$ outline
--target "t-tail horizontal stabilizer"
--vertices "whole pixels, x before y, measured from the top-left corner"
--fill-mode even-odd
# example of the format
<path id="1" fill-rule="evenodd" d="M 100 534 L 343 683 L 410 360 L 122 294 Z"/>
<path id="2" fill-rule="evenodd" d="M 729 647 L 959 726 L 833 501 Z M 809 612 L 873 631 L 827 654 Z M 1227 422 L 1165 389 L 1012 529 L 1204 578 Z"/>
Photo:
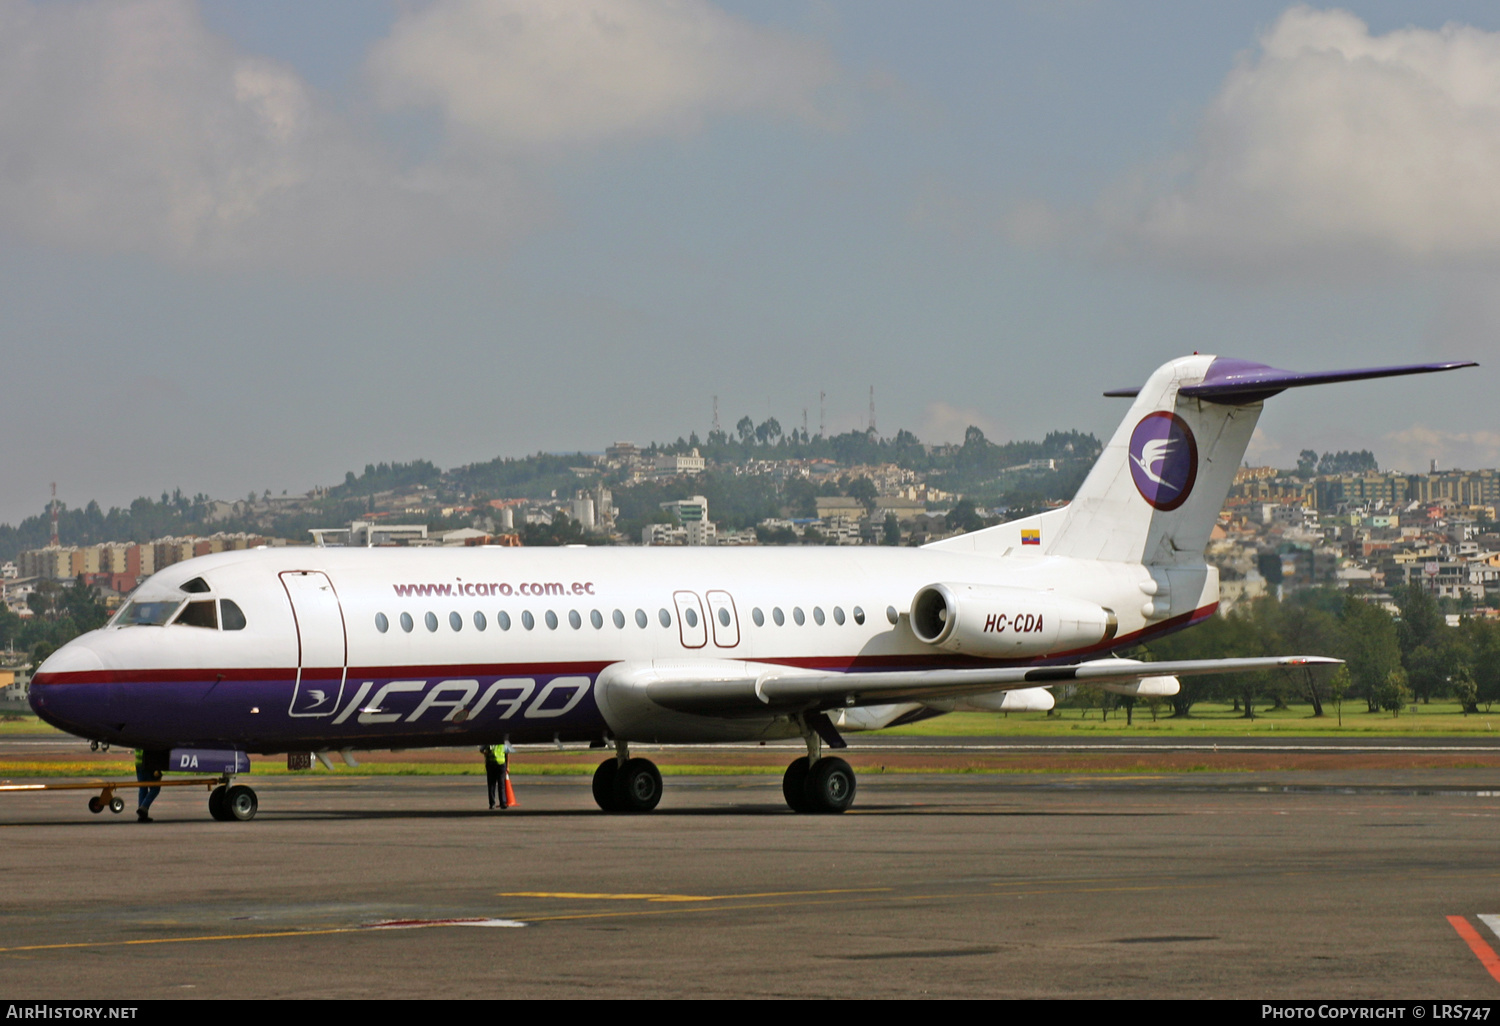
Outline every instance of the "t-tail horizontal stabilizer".
<path id="1" fill-rule="evenodd" d="M 1220 356 L 1210 364 L 1201 383 L 1182 386 L 1177 393 L 1182 396 L 1235 405 L 1241 405 L 1261 401 L 1289 388 L 1377 378 L 1429 373 L 1479 366 L 1470 360 L 1316 372 L 1299 372 L 1283 370 L 1250 361 Z M 1105 397 L 1136 397 L 1140 391 L 1139 387 L 1106 391 Z"/>

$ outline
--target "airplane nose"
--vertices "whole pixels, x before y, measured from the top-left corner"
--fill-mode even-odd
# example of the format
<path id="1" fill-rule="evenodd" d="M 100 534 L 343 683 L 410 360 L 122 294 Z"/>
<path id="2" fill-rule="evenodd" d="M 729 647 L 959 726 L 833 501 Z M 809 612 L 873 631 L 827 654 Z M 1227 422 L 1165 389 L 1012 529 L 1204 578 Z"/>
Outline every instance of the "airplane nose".
<path id="1" fill-rule="evenodd" d="M 37 670 L 34 676 L 44 678 L 59 674 L 96 671 L 104 668 L 104 663 L 98 654 L 87 641 L 79 638 L 65 644 L 46 659 Z"/>
<path id="2" fill-rule="evenodd" d="M 105 664 L 99 655 L 85 639 L 75 639 L 56 651 L 44 661 L 33 675 L 28 697 L 32 709 L 43 720 L 71 733 L 91 737 L 96 720 L 107 711 L 109 696 L 107 686 L 78 677 L 104 670 Z"/>

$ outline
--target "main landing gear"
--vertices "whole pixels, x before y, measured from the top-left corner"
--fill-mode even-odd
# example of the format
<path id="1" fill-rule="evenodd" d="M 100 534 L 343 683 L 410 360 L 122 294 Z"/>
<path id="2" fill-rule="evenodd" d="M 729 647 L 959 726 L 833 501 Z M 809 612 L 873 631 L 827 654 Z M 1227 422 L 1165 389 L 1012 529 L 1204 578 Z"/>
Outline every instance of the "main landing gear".
<path id="1" fill-rule="evenodd" d="M 852 805 L 856 791 L 856 776 L 849 764 L 836 756 L 823 757 L 821 751 L 824 734 L 835 747 L 843 747 L 842 740 L 823 714 L 810 714 L 805 717 L 806 722 L 804 738 L 808 747 L 808 755 L 797 759 L 788 766 L 783 778 L 783 795 L 789 807 L 797 813 L 842 813 Z M 823 716 L 822 723 L 815 720 L 816 716 Z"/>
<path id="2" fill-rule="evenodd" d="M 253 789 L 245 785 L 230 785 L 226 782 L 220 784 L 209 793 L 208 806 L 211 817 L 218 821 L 249 821 L 255 817 L 258 807 L 258 799 Z"/>
<path id="3" fill-rule="evenodd" d="M 616 744 L 616 756 L 601 763 L 593 775 L 592 788 L 594 799 L 601 809 L 607 812 L 648 812 L 654 810 L 661 799 L 663 786 L 660 772 L 652 762 L 646 759 L 629 757 L 628 743 L 620 739 Z"/>

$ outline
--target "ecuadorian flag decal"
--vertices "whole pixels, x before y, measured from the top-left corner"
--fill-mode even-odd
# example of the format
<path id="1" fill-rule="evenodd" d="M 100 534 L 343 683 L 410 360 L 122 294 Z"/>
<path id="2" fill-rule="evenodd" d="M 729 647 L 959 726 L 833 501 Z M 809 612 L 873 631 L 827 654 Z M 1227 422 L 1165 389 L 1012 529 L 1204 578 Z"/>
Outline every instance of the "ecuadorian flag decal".
<path id="1" fill-rule="evenodd" d="M 1021 529 L 1021 545 L 1040 545 L 1041 535 L 1040 529 Z"/>

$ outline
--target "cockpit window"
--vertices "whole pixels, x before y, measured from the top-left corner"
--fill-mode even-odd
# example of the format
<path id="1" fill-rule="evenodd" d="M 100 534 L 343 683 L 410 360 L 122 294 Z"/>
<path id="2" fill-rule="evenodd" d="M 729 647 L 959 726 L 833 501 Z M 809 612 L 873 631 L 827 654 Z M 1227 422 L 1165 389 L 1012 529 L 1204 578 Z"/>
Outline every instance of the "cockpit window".
<path id="1" fill-rule="evenodd" d="M 223 630 L 230 631 L 241 630 L 245 628 L 247 623 L 244 613 L 236 603 L 228 599 L 220 599 L 221 611 L 221 626 Z"/>
<path id="2" fill-rule="evenodd" d="M 210 586 L 200 577 L 196 577 L 181 585 L 181 590 L 190 594 L 205 593 L 211 590 Z"/>
<path id="3" fill-rule="evenodd" d="M 167 621 L 183 602 L 180 598 L 137 598 L 118 613 L 114 620 L 115 627 L 159 627 Z"/>
<path id="4" fill-rule="evenodd" d="M 124 607 L 114 619 L 114 626 L 119 627 L 158 627 L 167 622 L 182 604 L 182 599 L 137 599 Z"/>
<path id="5" fill-rule="evenodd" d="M 213 629 L 217 629 L 218 625 L 216 604 L 213 600 L 191 601 L 174 622 L 174 625 L 182 625 Z"/>

